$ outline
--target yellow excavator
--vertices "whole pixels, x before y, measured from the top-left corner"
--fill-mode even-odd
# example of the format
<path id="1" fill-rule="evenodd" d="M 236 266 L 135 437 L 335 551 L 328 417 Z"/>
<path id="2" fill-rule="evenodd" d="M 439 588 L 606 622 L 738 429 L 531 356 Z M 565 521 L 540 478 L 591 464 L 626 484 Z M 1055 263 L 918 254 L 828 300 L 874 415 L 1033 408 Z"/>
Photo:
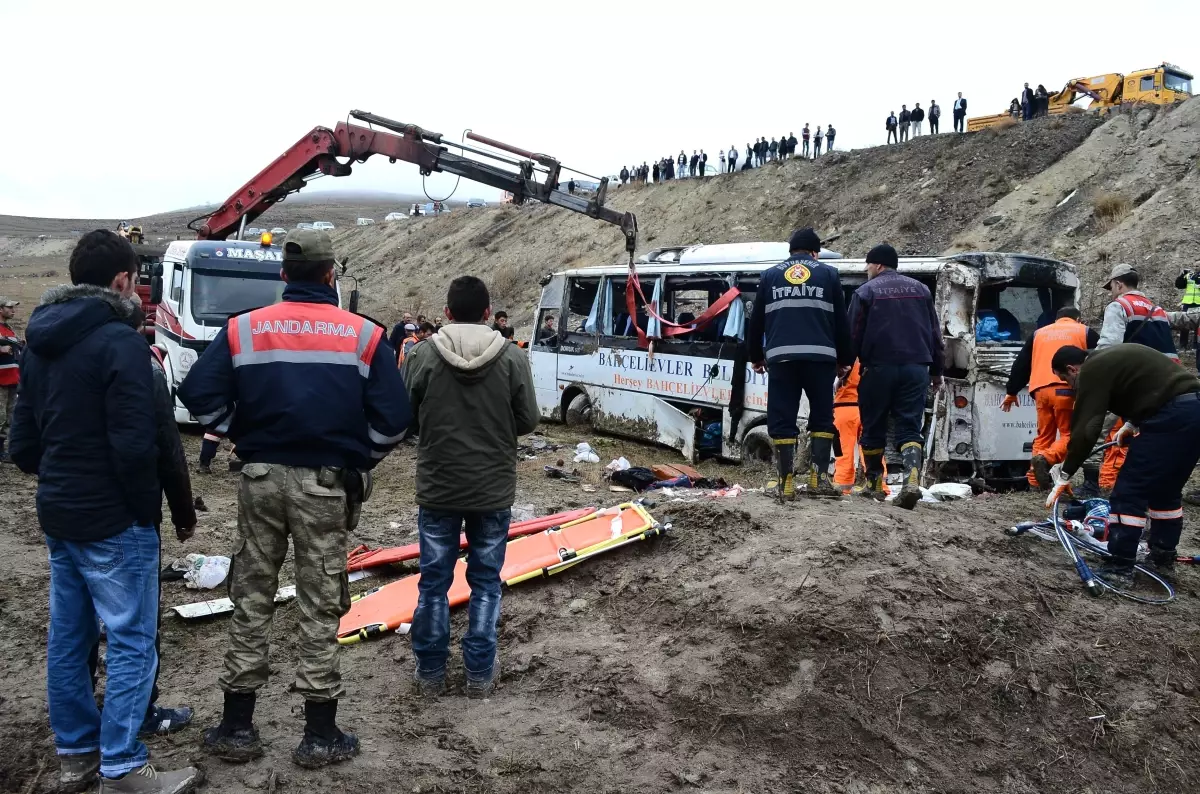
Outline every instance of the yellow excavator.
<path id="1" fill-rule="evenodd" d="M 1062 90 L 1048 97 L 1048 114 L 1053 115 L 1084 111 L 1104 114 L 1123 105 L 1142 104 L 1168 105 L 1188 99 L 1193 95 L 1192 82 L 1193 76 L 1173 64 L 1164 63 L 1159 66 L 1134 72 L 1127 75 L 1116 73 L 1070 80 Z M 974 132 L 1008 123 L 1014 116 L 1011 111 L 998 114 L 967 119 L 967 132 Z M 1085 98 L 1092 100 L 1086 107 L 1074 104 Z M 1016 112 L 1015 120 L 1020 121 L 1020 114 Z"/>
<path id="2" fill-rule="evenodd" d="M 116 232 L 118 235 L 130 240 L 133 245 L 142 245 L 145 241 L 144 236 L 140 225 L 131 225 L 124 221 L 118 224 Z"/>

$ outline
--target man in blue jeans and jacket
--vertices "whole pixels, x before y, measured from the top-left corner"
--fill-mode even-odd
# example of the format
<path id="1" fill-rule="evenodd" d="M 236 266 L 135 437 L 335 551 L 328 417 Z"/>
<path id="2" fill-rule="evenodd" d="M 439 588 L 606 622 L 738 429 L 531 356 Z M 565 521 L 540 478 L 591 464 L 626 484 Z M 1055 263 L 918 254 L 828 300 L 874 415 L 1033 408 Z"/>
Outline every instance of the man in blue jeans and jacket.
<path id="1" fill-rule="evenodd" d="M 466 578 L 470 586 L 469 627 L 462 641 L 467 697 L 488 697 L 498 676 L 497 633 L 501 596 L 500 572 L 504 563 L 511 508 L 515 494 L 517 439 L 537 428 L 539 416 L 530 366 L 522 351 L 489 326 L 490 298 L 486 285 L 476 277 L 462 275 L 449 285 L 445 315 L 452 322 L 411 352 L 405 361 L 403 373 L 419 435 L 415 499 L 419 506 L 420 571 L 419 596 L 411 630 L 416 667 L 413 680 L 418 695 L 435 697 L 444 691 L 450 631 L 448 594 L 459 553 L 459 537 L 464 528 L 468 543 Z"/>
<path id="2" fill-rule="evenodd" d="M 855 291 L 848 312 L 853 348 L 860 365 L 859 403 L 862 426 L 861 445 L 866 467 L 867 484 L 858 493 L 880 500 L 884 499 L 883 464 L 889 417 L 894 421 L 895 441 L 903 458 L 904 482 L 896 504 L 912 510 L 921 497 L 920 474 L 923 463 L 923 425 L 926 395 L 930 384 L 940 388 L 944 363 L 944 345 L 931 293 L 925 285 L 897 272 L 898 256 L 893 246 L 883 244 L 871 249 L 866 259 L 869 280 Z"/>
<path id="3" fill-rule="evenodd" d="M 49 716 L 60 761 L 60 779 L 68 789 L 87 786 L 99 770 L 101 792 L 188 792 L 204 777 L 196 767 L 158 773 L 148 762 L 148 750 L 137 738 L 146 716 L 157 667 L 156 643 L 158 609 L 159 539 L 155 524 L 161 521 L 152 372 L 146 342 L 128 319 L 138 309 L 134 294 L 139 261 L 129 241 L 101 229 L 83 236 L 72 253 L 69 268 L 72 286 L 50 289 L 32 315 L 27 330 L 28 346 L 22 360 L 22 386 L 10 438 L 12 459 L 23 472 L 38 474 L 37 510 L 50 555 L 50 620 L 47 653 L 47 681 Z M 103 712 L 97 710 L 87 658 L 99 635 L 98 616 L 107 626 L 107 682 Z"/>

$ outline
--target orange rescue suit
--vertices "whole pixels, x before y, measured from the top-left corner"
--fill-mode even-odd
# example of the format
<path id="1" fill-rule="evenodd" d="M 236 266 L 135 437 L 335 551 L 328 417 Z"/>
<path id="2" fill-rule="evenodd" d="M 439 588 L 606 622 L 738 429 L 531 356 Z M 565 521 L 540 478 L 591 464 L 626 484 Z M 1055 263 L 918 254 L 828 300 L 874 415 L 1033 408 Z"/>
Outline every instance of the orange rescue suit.
<path id="1" fill-rule="evenodd" d="M 859 441 L 861 430 L 861 423 L 858 402 L 858 389 L 860 378 L 860 364 L 856 362 L 841 387 L 836 390 L 834 402 L 834 423 L 838 434 L 842 454 L 836 458 L 833 482 L 844 490 L 854 485 L 857 471 L 856 460 L 861 460 Z"/>
<path id="2" fill-rule="evenodd" d="M 1072 345 L 1087 350 L 1087 327 L 1072 318 L 1063 318 L 1036 331 L 1033 339 L 1031 372 L 1028 388 L 1037 408 L 1037 434 L 1033 442 L 1032 455 L 1041 456 L 1052 466 L 1065 460 L 1074 403 L 1074 392 L 1052 371 L 1051 362 L 1056 352 L 1063 347 Z M 1027 475 L 1030 485 L 1037 486 L 1032 468 Z"/>

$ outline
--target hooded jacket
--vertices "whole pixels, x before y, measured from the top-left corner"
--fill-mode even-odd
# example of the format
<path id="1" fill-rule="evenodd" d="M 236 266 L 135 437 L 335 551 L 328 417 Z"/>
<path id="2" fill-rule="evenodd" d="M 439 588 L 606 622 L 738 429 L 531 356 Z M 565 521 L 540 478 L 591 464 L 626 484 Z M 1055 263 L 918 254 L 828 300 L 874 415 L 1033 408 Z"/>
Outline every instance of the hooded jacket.
<path id="1" fill-rule="evenodd" d="M 21 389 L 10 433 L 10 455 L 21 471 L 38 474 L 37 510 L 43 531 L 51 537 L 74 542 L 92 542 L 112 537 L 134 525 L 155 526 L 161 519 L 161 493 L 156 472 L 158 466 L 152 371 L 146 341 L 134 326 L 140 324 L 140 307 L 111 290 L 89 285 L 52 287 L 32 314 L 27 329 L 28 346 L 22 358 Z"/>
<path id="2" fill-rule="evenodd" d="M 510 508 L 515 498 L 517 437 L 531 432 L 538 426 L 539 414 L 530 366 L 521 349 L 507 343 L 499 333 L 482 324 L 453 323 L 410 352 L 403 373 L 419 434 L 416 482 L 416 503 L 426 509 L 456 512 L 492 512 Z"/>

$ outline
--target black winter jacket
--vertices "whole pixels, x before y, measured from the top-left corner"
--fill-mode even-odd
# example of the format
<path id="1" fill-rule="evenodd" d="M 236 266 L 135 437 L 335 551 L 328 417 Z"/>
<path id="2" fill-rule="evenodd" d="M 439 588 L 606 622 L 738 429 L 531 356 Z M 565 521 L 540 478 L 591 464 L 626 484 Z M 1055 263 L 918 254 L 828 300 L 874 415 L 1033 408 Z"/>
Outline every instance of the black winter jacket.
<path id="1" fill-rule="evenodd" d="M 152 526 L 161 521 L 161 493 L 158 480 L 153 376 L 146 341 L 133 324 L 140 324 L 140 307 L 111 290 L 85 285 L 52 287 L 32 314 L 27 330 L 28 347 L 21 361 L 21 390 L 10 434 L 10 455 L 21 471 L 38 474 L 37 510 L 43 531 L 52 537 L 75 542 L 99 541 L 113 536 L 134 525 Z"/>
<path id="2" fill-rule="evenodd" d="M 923 284 L 894 270 L 888 270 L 859 287 L 852 297 L 849 310 L 849 322 L 854 354 L 863 368 L 878 364 L 929 364 L 931 375 L 940 375 L 944 367 L 944 343 L 930 290 Z"/>
<path id="3" fill-rule="evenodd" d="M 156 444 L 158 451 L 158 477 L 170 510 L 172 525 L 176 527 L 190 527 L 196 525 L 197 519 L 187 463 L 174 413 L 174 405 L 164 368 L 151 353 L 151 360 L 154 388 L 154 405 L 156 429 Z"/>
<path id="4" fill-rule="evenodd" d="M 833 362 L 846 366 L 853 364 L 853 354 L 843 292 L 837 268 L 817 261 L 807 254 L 796 254 L 783 262 L 764 271 L 761 277 L 750 320 L 747 336 L 748 361 L 773 363 L 799 360 Z"/>
<path id="5" fill-rule="evenodd" d="M 924 121 L 925 117 L 925 111 L 920 108 L 915 108 L 910 115 L 910 121 L 915 122 L 920 122 Z"/>

